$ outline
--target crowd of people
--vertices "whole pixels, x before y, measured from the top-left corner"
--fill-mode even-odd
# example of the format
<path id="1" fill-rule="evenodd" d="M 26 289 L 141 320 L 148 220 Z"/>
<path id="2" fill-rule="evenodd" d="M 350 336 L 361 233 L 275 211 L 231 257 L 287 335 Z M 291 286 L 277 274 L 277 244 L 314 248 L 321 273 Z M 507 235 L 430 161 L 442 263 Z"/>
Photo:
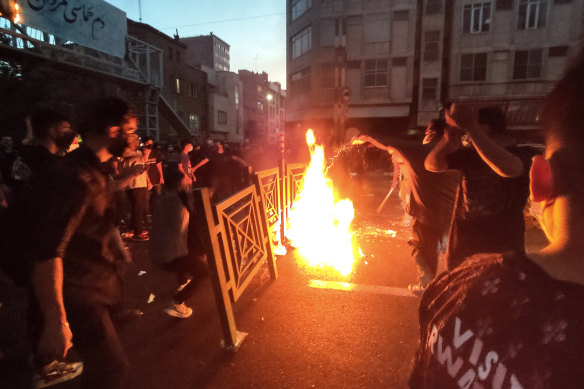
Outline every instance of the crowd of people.
<path id="1" fill-rule="evenodd" d="M 584 238 L 584 134 L 579 127 L 584 121 L 584 54 L 555 86 L 542 107 L 541 123 L 546 141 L 544 156 L 516 145 L 505 129 L 504 115 L 498 108 L 468 104 L 453 104 L 445 110 L 444 120 L 431 121 L 421 144 L 391 138 L 385 145 L 367 135 L 357 138 L 391 153 L 407 185 L 408 212 L 413 218 L 413 254 L 420 271 L 419 281 L 409 289 L 422 296 L 419 309 L 420 341 L 409 383 L 412 388 L 577 388 L 582 386 L 580 375 L 583 355 L 578 336 L 584 325 L 584 314 L 577 308 L 584 294 Z M 165 312 L 175 317 L 188 318 L 193 310 L 184 304 L 206 272 L 205 259 L 193 216 L 192 190 L 200 179 L 196 173 L 208 166 L 213 173 L 204 179 L 215 202 L 237 190 L 229 174 L 236 169 L 252 170 L 248 161 L 226 151 L 220 142 L 213 153 L 206 153 L 189 139 L 181 142 L 178 155 L 163 155 L 151 139 L 137 139 L 137 116 L 128 104 L 119 98 L 101 98 L 86 105 L 77 129 L 84 142 L 72 148 L 76 134 L 68 117 L 56 111 L 38 111 L 29 119 L 34 141 L 22 147 L 12 158 L 6 151 L 2 155 L 0 193 L 3 261 L 2 268 L 29 291 L 28 327 L 37 371 L 36 386 L 47 386 L 81 375 L 86 387 L 121 387 L 128 362 L 112 319 L 122 300 L 122 273 L 130 258 L 121 236 L 120 197 L 127 195 L 131 204 L 131 229 L 124 237 L 141 242 L 151 239 L 143 226 L 152 209 L 152 258 L 160 267 L 177 274 L 177 291 Z M 540 205 L 549 245 L 540 251 L 526 254 L 524 246 L 524 210 L 530 191 L 532 202 Z M 443 236 L 448 236 L 447 271 L 437 275 L 438 253 Z M 66 362 L 73 337 L 83 362 Z M 26 244 L 22 238 L 34 236 L 35 245 Z"/>

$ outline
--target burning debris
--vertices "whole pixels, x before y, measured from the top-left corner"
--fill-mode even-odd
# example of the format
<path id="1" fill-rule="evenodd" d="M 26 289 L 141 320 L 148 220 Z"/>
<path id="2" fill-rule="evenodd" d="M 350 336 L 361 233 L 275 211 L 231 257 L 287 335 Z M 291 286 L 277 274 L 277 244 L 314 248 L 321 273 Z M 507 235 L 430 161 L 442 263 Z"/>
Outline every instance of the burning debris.
<path id="1" fill-rule="evenodd" d="M 313 131 L 309 130 L 306 135 L 306 139 L 311 155 L 311 161 L 306 171 L 302 188 L 295 201 L 289 217 L 286 236 L 290 241 L 292 246 L 296 248 L 307 265 L 314 267 L 331 267 L 337 270 L 341 275 L 346 276 L 352 272 L 355 259 L 360 257 L 358 244 L 353 242 L 353 232 L 351 228 L 351 223 L 354 217 L 354 210 L 352 202 L 348 199 L 335 199 L 331 180 L 326 178 L 325 171 L 325 160 L 323 146 L 316 144 Z"/>

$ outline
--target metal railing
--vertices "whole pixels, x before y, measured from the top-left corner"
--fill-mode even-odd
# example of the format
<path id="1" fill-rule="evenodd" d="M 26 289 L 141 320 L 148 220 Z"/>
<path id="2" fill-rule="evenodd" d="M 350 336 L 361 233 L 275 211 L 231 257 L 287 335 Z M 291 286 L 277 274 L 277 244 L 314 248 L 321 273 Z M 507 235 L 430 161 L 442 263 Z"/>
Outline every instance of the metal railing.
<path id="1" fill-rule="evenodd" d="M 252 178 L 253 184 L 217 204 L 211 204 L 208 189 L 204 188 L 195 191 L 196 214 L 201 218 L 199 225 L 202 230 L 201 234 L 207 258 L 224 338 L 222 344 L 226 350 L 236 351 L 248 334 L 237 330 L 232 306 L 240 297 L 264 264 L 267 263 L 271 279 L 275 280 L 278 276 L 273 248 L 273 244 L 279 234 L 280 243 L 284 241 L 284 232 L 285 220 L 295 198 L 301 188 L 307 164 L 293 164 L 287 165 L 282 162 L 281 168 L 274 168 L 255 173 Z M 287 172 L 283 177 L 281 172 Z"/>

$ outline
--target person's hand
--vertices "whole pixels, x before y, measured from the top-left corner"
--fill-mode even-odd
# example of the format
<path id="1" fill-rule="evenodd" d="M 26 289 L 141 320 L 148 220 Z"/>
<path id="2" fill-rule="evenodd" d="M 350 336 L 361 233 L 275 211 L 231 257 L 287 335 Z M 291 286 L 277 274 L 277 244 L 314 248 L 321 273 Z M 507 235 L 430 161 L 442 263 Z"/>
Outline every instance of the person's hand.
<path id="1" fill-rule="evenodd" d="M 46 358 L 50 360 L 55 359 L 61 359 L 66 357 L 68 351 L 73 345 L 72 341 L 73 335 L 67 322 L 56 321 L 52 323 L 48 322 L 43 326 L 43 331 L 42 331 L 38 346 L 38 355 L 42 358 Z"/>
<path id="2" fill-rule="evenodd" d="M 368 136 L 364 134 L 360 134 L 352 138 L 351 143 L 352 144 L 361 144 L 369 142 L 369 136 Z"/>
<path id="3" fill-rule="evenodd" d="M 160 178 L 160 184 L 163 185 L 164 185 L 165 181 L 164 182 L 164 178 L 162 175 Z"/>
<path id="4" fill-rule="evenodd" d="M 477 121 L 478 117 L 478 113 L 475 105 L 455 103 L 445 112 L 445 119 L 448 126 L 452 127 L 456 127 L 460 129 L 464 132 L 472 133 L 474 131 L 478 129 L 478 125 Z"/>

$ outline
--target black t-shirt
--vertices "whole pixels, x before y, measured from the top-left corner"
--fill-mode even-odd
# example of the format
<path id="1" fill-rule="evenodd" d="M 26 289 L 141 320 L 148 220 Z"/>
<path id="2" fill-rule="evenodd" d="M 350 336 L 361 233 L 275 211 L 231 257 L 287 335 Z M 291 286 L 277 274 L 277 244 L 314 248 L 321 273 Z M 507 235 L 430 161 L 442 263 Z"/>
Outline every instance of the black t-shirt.
<path id="1" fill-rule="evenodd" d="M 521 159 L 524 165 L 524 171 L 521 176 L 514 178 L 501 177 L 491 169 L 474 148 L 462 148 L 447 156 L 448 169 L 455 169 L 462 172 L 462 192 L 461 201 L 457 209 L 457 220 L 471 220 L 486 217 L 494 217 L 506 215 L 510 212 L 516 214 L 521 214 L 529 193 L 529 170 L 532 153 L 531 149 L 513 146 L 506 148 L 509 152 Z"/>
<path id="2" fill-rule="evenodd" d="M 221 153 L 214 152 L 209 159 L 210 168 L 212 176 L 219 177 L 229 177 L 231 173 L 233 166 L 233 160 L 231 155 L 226 152 Z"/>
<path id="3" fill-rule="evenodd" d="M 482 254 L 469 258 L 453 271 L 445 272 L 429 285 L 420 303 L 420 344 L 410 382 L 411 388 L 563 388 L 583 388 L 582 377 L 584 367 L 584 345 L 581 334 L 584 327 L 584 312 L 581 308 L 584 297 L 584 286 L 554 279 L 522 253 Z"/>
<path id="4" fill-rule="evenodd" d="M 449 168 L 461 171 L 462 175 L 461 192 L 456 203 L 455 216 L 450 235 L 447 261 L 449 268 L 456 266 L 465 258 L 476 253 L 487 252 L 500 252 L 524 249 L 524 232 L 525 228 L 523 212 L 529 193 L 529 171 L 533 149 L 526 147 L 513 146 L 506 149 L 510 152 L 521 159 L 524 165 L 524 171 L 521 176 L 514 178 L 501 177 L 491 169 L 474 148 L 462 148 L 447 156 L 447 161 Z"/>
<path id="5" fill-rule="evenodd" d="M 81 146 L 44 174 L 33 178 L 31 185 L 31 196 L 26 215 L 30 228 L 30 236 L 34 237 L 34 243 L 27 248 L 27 257 L 34 261 L 48 260 L 57 257 L 63 258 L 64 279 L 63 284 L 63 294 L 66 303 L 87 303 L 118 304 L 121 299 L 121 282 L 116 266 L 119 261 L 124 260 L 119 232 L 115 225 L 116 220 L 113 197 L 113 193 L 108 186 L 108 178 L 104 172 L 101 163 L 91 151 Z"/>
<path id="6" fill-rule="evenodd" d="M 404 161 L 400 165 L 401 171 L 411 188 L 413 200 L 410 205 L 409 213 L 419 221 L 440 231 L 446 230 L 450 223 L 455 199 L 460 179 L 460 174 L 454 171 L 440 172 L 439 173 L 427 171 L 424 166 L 425 158 L 435 145 L 431 144 L 423 144 L 391 139 L 388 144 L 396 149 L 401 157 L 397 159 Z"/>

